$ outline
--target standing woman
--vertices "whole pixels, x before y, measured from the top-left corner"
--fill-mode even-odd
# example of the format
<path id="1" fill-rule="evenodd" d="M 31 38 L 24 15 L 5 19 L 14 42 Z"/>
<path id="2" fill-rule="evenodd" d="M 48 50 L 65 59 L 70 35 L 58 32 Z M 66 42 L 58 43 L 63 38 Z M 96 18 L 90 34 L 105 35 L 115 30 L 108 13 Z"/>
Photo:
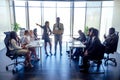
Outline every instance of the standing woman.
<path id="1" fill-rule="evenodd" d="M 49 22 L 47 21 L 46 21 L 44 26 L 42 26 L 36 23 L 36 25 L 41 27 L 44 31 L 43 32 L 42 39 L 44 39 L 45 45 L 45 52 L 48 57 L 47 48 L 47 41 L 49 43 L 50 47 L 50 54 L 52 55 L 51 51 L 52 47 L 51 40 L 50 42 L 49 34 L 50 36 L 52 32 L 49 26 Z"/>

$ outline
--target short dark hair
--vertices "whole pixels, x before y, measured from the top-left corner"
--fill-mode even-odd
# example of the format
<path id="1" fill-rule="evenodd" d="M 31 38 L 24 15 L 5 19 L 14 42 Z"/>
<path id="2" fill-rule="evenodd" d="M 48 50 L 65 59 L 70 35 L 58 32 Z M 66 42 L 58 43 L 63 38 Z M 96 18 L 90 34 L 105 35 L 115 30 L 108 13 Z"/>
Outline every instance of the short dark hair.
<path id="1" fill-rule="evenodd" d="M 109 34 L 111 34 L 115 33 L 115 27 L 114 29 L 113 27 L 109 29 Z"/>

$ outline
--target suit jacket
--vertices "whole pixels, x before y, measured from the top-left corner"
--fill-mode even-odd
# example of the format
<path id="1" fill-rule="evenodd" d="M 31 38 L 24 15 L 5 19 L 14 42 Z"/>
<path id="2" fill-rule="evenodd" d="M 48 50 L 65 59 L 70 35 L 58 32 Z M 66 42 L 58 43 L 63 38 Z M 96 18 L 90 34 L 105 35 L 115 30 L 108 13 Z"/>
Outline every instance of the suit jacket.
<path id="1" fill-rule="evenodd" d="M 84 33 L 81 33 L 79 37 L 77 38 L 76 39 L 82 42 L 85 42 L 86 41 L 86 37 Z"/>
<path id="2" fill-rule="evenodd" d="M 115 34 L 111 34 L 113 35 L 109 35 L 105 40 L 104 43 L 105 47 L 105 51 L 108 53 L 112 53 L 116 51 L 118 42 L 118 36 Z"/>
<path id="3" fill-rule="evenodd" d="M 53 34 L 57 35 L 56 34 L 62 35 L 64 32 L 64 25 L 61 23 L 60 22 L 58 27 L 58 23 L 55 23 L 53 26 Z"/>
<path id="4" fill-rule="evenodd" d="M 90 45 L 89 45 L 87 50 L 88 52 L 88 56 L 89 54 L 92 58 L 96 59 L 100 59 L 103 58 L 104 54 L 104 47 L 101 43 L 98 37 L 93 37 L 95 38 L 90 41 Z"/>

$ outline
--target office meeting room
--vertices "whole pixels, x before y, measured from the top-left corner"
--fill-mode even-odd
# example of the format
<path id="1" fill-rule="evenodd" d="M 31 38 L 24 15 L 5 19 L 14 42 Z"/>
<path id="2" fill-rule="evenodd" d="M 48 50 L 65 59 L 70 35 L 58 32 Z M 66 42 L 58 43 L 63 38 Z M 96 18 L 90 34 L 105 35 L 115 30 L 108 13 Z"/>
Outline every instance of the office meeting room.
<path id="1" fill-rule="evenodd" d="M 0 80 L 120 80 L 120 0 L 0 0 Z"/>

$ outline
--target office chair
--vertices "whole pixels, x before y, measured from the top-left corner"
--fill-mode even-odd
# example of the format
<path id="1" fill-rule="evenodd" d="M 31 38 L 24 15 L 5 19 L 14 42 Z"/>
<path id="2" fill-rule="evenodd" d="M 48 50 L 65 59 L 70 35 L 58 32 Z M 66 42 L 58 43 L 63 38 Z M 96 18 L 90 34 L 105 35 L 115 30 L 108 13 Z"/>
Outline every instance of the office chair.
<path id="1" fill-rule="evenodd" d="M 24 61 L 18 62 L 18 57 L 22 57 L 22 55 L 18 55 L 20 56 L 13 54 L 15 55 L 12 54 L 8 47 L 9 46 L 10 32 L 4 32 L 4 33 L 6 36 L 4 40 L 5 45 L 7 50 L 6 52 L 6 56 L 10 58 L 12 60 L 14 60 L 14 62 L 6 66 L 6 70 L 8 71 L 9 70 L 9 66 L 13 66 L 12 65 L 14 66 L 12 70 L 12 72 L 13 74 L 17 72 L 19 70 L 17 68 L 18 64 L 24 63 L 22 62 Z"/>
<path id="2" fill-rule="evenodd" d="M 117 46 L 119 38 L 119 32 L 116 32 L 116 37 L 114 38 L 117 38 L 113 41 L 115 42 L 113 46 L 112 44 L 112 47 L 104 53 L 108 54 L 107 55 L 107 58 L 106 56 L 104 64 L 107 65 L 108 65 L 108 61 L 112 61 L 116 67 L 117 65 L 117 63 L 115 58 L 110 58 L 110 54 L 114 54 L 116 52 L 117 48 Z M 114 48 L 113 49 L 113 47 L 114 47 Z M 114 50 L 111 50 L 112 49 Z"/>

